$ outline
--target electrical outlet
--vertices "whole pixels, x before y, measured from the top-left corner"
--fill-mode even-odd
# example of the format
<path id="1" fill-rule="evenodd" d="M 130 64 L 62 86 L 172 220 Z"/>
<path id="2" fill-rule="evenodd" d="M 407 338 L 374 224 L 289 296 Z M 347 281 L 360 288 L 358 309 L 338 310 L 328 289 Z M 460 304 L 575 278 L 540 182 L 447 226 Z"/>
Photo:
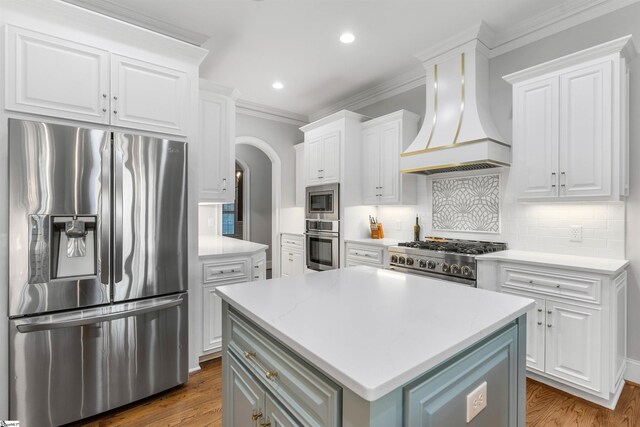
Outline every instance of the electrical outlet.
<path id="1" fill-rule="evenodd" d="M 468 423 L 480 413 L 487 405 L 487 382 L 485 381 L 473 391 L 467 395 L 467 411 L 466 422 Z"/>
<path id="2" fill-rule="evenodd" d="M 570 241 L 573 242 L 582 242 L 582 226 L 580 225 L 570 225 L 569 228 Z"/>

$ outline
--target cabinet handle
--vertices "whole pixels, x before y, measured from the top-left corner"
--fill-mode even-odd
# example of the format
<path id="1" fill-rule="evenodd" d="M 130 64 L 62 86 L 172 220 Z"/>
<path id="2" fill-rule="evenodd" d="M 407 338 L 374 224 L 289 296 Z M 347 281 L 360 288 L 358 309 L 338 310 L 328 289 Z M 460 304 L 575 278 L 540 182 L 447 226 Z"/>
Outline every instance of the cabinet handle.
<path id="1" fill-rule="evenodd" d="M 254 279 L 258 279 L 261 277 L 258 276 L 254 276 Z"/>
<path id="2" fill-rule="evenodd" d="M 547 312 L 548 314 L 552 314 L 552 310 L 548 310 Z"/>
<path id="3" fill-rule="evenodd" d="M 538 312 L 542 312 L 543 310 L 542 309 L 538 309 Z"/>
<path id="4" fill-rule="evenodd" d="M 267 417 L 266 422 L 262 423 L 260 423 L 260 427 L 270 427 L 271 425 L 269 417 Z"/>
<path id="5" fill-rule="evenodd" d="M 538 325 L 542 325 L 542 322 L 540 321 L 537 322 Z"/>
<path id="6" fill-rule="evenodd" d="M 551 328 L 552 326 L 552 324 L 547 324 L 547 327 Z"/>
<path id="7" fill-rule="evenodd" d="M 118 100 L 118 97 L 116 96 L 113 97 L 114 100 Z"/>
<path id="8" fill-rule="evenodd" d="M 565 172 L 561 172 L 561 177 L 563 177 L 564 178 L 561 183 L 560 186 L 566 190 L 566 174 Z"/>
<path id="9" fill-rule="evenodd" d="M 534 284 L 534 281 L 533 280 L 529 280 L 528 283 L 530 284 Z"/>
<path id="10" fill-rule="evenodd" d="M 254 409 L 253 411 L 252 418 L 253 421 L 257 421 L 259 419 L 263 417 L 263 416 L 262 412 L 258 409 L 259 410 Z"/>
<path id="11" fill-rule="evenodd" d="M 253 362 L 264 372 L 266 379 L 272 381 L 277 378 L 278 378 L 278 372 L 274 370 L 274 371 L 267 369 L 260 364 L 257 359 L 253 359 Z M 249 351 L 245 351 L 244 353 L 245 357 L 249 359 L 257 357 L 256 356 L 256 352 Z"/>
<path id="12" fill-rule="evenodd" d="M 556 173 L 554 172 L 551 173 L 552 177 L 552 183 L 551 187 L 554 188 L 556 188 Z"/>
<path id="13" fill-rule="evenodd" d="M 107 94 L 103 93 L 102 96 L 105 100 L 107 98 Z"/>
<path id="14" fill-rule="evenodd" d="M 103 112 L 107 112 L 107 109 L 105 108 L 102 109 Z"/>
<path id="15" fill-rule="evenodd" d="M 117 110 L 113 110 L 113 114 L 116 115 L 118 114 L 118 111 Z"/>
<path id="16" fill-rule="evenodd" d="M 556 286 L 556 288 L 560 288 L 561 287 L 558 283 Z"/>

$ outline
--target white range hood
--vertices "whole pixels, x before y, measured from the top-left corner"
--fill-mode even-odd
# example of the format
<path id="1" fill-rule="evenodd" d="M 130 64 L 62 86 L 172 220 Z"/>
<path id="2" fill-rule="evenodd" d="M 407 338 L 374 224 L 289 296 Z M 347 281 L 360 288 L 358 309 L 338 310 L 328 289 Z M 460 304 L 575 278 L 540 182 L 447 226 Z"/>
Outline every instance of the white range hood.
<path id="1" fill-rule="evenodd" d="M 490 29 L 483 22 L 468 32 L 448 40 L 443 44 L 420 54 L 416 55 L 422 62 L 427 73 L 426 97 L 427 103 L 424 121 L 421 129 L 413 143 L 401 155 L 400 165 L 402 173 L 415 173 L 430 174 L 464 170 L 482 169 L 509 166 L 511 159 L 511 146 L 504 142 L 497 131 L 490 115 L 489 92 L 489 67 L 488 56 L 489 50 L 482 39 L 489 36 Z"/>

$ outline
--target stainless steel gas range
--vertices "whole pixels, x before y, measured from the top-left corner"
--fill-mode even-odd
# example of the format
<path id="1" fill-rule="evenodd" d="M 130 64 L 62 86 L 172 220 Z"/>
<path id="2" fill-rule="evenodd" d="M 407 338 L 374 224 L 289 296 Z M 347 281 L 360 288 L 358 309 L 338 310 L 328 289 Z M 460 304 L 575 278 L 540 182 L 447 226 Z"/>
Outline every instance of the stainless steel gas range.
<path id="1" fill-rule="evenodd" d="M 406 242 L 389 248 L 390 262 L 390 269 L 403 272 L 428 276 L 445 280 L 449 280 L 457 283 L 475 287 L 477 271 L 475 256 L 496 251 L 506 250 L 506 243 L 449 239 L 432 238 L 425 241 Z"/>

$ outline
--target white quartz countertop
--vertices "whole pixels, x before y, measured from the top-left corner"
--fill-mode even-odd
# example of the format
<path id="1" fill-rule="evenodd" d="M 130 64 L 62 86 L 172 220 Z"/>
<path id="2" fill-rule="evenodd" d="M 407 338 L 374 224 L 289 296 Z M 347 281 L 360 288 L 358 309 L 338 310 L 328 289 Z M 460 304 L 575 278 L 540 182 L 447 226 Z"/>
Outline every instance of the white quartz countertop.
<path id="1" fill-rule="evenodd" d="M 263 244 L 247 241 L 221 236 L 209 236 L 207 237 L 199 236 L 199 256 L 203 257 L 225 255 L 239 255 L 252 254 L 268 248 L 268 246 Z"/>
<path id="2" fill-rule="evenodd" d="M 220 297 L 317 367 L 366 400 L 373 401 L 410 381 L 522 315 L 534 305 L 533 300 L 454 284 L 446 281 L 362 266 L 306 275 L 217 287 L 216 292 Z"/>
<path id="3" fill-rule="evenodd" d="M 559 268 L 579 269 L 583 271 L 603 274 L 614 275 L 620 272 L 629 264 L 628 260 L 578 256 L 527 251 L 507 250 L 476 256 L 476 260 L 508 261 Z"/>
<path id="4" fill-rule="evenodd" d="M 365 244 L 367 245 L 387 247 L 392 246 L 397 246 L 401 241 L 401 240 L 389 238 L 378 239 L 364 238 L 356 238 L 352 239 L 346 238 L 344 242 L 351 243 Z"/>

